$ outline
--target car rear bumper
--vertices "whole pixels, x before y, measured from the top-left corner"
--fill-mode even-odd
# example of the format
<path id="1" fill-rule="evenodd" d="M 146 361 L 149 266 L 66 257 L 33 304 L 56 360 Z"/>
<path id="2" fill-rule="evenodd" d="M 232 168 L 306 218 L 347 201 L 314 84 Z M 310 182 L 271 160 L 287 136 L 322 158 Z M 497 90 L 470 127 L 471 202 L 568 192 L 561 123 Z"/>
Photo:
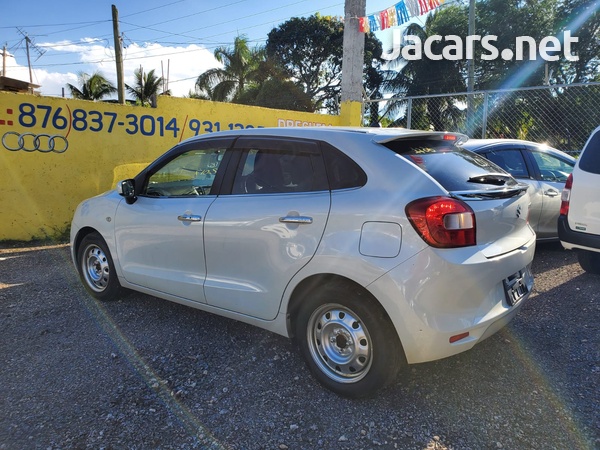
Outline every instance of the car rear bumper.
<path id="1" fill-rule="evenodd" d="M 580 232 L 571 229 L 568 223 L 568 218 L 564 215 L 560 215 L 558 221 L 558 236 L 564 248 L 569 249 L 584 249 L 586 250 L 600 252 L 600 235 Z"/>
<path id="2" fill-rule="evenodd" d="M 485 258 L 480 251 L 466 250 L 456 258 L 448 259 L 448 253 L 427 249 L 379 279 L 368 288 L 382 302 L 395 326 L 401 341 L 407 361 L 412 364 L 436 360 L 457 354 L 467 350 L 496 332 L 512 320 L 520 308 L 529 300 L 533 287 L 533 276 L 530 269 L 535 250 L 535 237 L 525 245 L 508 253 L 492 258 Z M 507 282 L 518 273 L 522 274 L 523 284 L 528 290 L 515 305 L 511 305 L 507 293 Z"/>

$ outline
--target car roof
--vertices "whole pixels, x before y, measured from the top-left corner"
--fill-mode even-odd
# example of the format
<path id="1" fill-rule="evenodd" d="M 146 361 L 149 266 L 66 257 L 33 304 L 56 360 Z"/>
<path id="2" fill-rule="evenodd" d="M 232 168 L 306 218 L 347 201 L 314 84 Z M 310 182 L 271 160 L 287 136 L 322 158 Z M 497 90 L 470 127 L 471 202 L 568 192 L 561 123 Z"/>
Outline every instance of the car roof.
<path id="1" fill-rule="evenodd" d="M 463 147 L 470 149 L 472 147 L 477 148 L 481 148 L 491 146 L 514 144 L 542 147 L 549 148 L 547 145 L 525 140 L 515 139 L 506 139 L 498 138 L 496 139 L 469 139 L 468 142 L 463 144 Z"/>
<path id="2" fill-rule="evenodd" d="M 536 147 L 537 150 L 544 152 L 553 153 L 574 161 L 575 159 L 570 155 L 566 153 L 542 143 L 538 143 L 530 141 L 515 139 L 470 139 L 466 142 L 460 145 L 468 150 L 476 152 L 495 147 L 499 147 L 507 145 L 520 145 L 532 147 Z"/>
<path id="3" fill-rule="evenodd" d="M 333 140 L 339 137 L 353 135 L 366 137 L 377 143 L 383 143 L 399 139 L 422 138 L 440 140 L 448 139 L 448 136 L 453 136 L 456 142 L 463 142 L 469 139 L 465 135 L 458 133 L 415 130 L 400 128 L 356 127 L 310 126 L 309 126 L 307 127 L 270 127 L 228 131 L 201 135 L 190 139 L 204 139 L 210 136 L 236 136 L 240 137 L 245 136 L 261 136 L 310 138 L 314 139 Z"/>

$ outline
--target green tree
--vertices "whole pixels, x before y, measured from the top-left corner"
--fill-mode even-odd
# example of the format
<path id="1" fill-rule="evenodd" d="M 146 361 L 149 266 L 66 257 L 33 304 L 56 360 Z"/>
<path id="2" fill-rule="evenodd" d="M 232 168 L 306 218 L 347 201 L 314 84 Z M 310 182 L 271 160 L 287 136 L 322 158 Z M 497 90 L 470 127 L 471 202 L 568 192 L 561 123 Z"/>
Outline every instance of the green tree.
<path id="1" fill-rule="evenodd" d="M 365 35 L 364 60 L 363 72 L 364 84 L 364 90 L 367 98 L 373 101 L 366 105 L 365 118 L 365 125 L 370 126 L 379 126 L 381 123 L 381 119 L 378 102 L 372 100 L 375 100 L 383 98 L 386 77 L 387 71 L 383 69 L 383 65 L 384 61 L 381 56 L 383 51 L 381 42 L 371 33 Z"/>
<path id="2" fill-rule="evenodd" d="M 267 58 L 272 64 L 281 68 L 284 72 L 284 76 L 299 86 L 312 101 L 314 110 L 326 109 L 331 113 L 338 113 L 341 87 L 341 71 L 343 52 L 343 23 L 338 17 L 315 15 L 305 18 L 292 18 L 269 32 L 266 47 Z M 366 34 L 365 69 L 372 68 L 374 59 L 380 58 L 381 50 L 380 42 L 371 34 Z M 376 94 L 379 83 L 376 78 L 376 71 L 364 70 L 366 79 L 371 81 L 370 92 Z"/>
<path id="3" fill-rule="evenodd" d="M 464 59 L 451 60 L 446 58 L 433 60 L 423 55 L 420 59 L 407 60 L 400 58 L 392 62 L 391 67 L 399 69 L 386 79 L 383 86 L 387 92 L 392 93 L 394 97 L 402 99 L 407 96 L 432 95 L 466 91 L 466 63 Z M 463 128 L 464 115 L 456 104 L 457 99 L 450 97 L 435 97 L 421 100 L 417 105 L 413 103 L 412 128 L 428 129 L 432 126 L 435 130 L 456 129 Z M 423 44 L 431 36 L 438 35 L 443 36 L 452 35 L 465 36 L 467 32 L 467 8 L 462 5 L 452 5 L 439 10 L 428 16 L 424 26 L 414 23 L 408 26 L 405 35 L 417 36 Z M 449 43 L 436 41 L 431 48 L 433 54 L 442 54 L 442 49 Z M 405 102 L 391 103 L 389 113 L 393 115 L 398 114 Z M 391 123 L 395 126 L 405 125 L 405 116 Z M 407 45 L 413 45 L 412 41 Z"/>
<path id="4" fill-rule="evenodd" d="M 341 79 L 341 71 L 343 40 L 343 25 L 341 21 L 334 17 L 316 14 L 307 18 L 293 18 L 280 25 L 269 32 L 266 47 L 268 58 L 284 69 L 287 77 L 296 80 L 296 82 L 313 102 L 315 111 L 327 106 L 331 109 L 336 109 L 332 106 L 338 96 Z"/>
<path id="5" fill-rule="evenodd" d="M 476 24 L 476 34 L 483 35 L 496 35 L 498 40 L 493 43 L 499 49 L 509 49 L 516 53 L 516 39 L 519 35 L 532 37 L 538 44 L 545 36 L 552 36 L 556 34 L 557 11 L 562 0 L 484 0 L 478 2 L 476 8 L 477 19 Z M 514 87 L 543 85 L 545 75 L 545 66 L 538 56 L 536 61 L 519 61 L 514 58 L 505 60 L 500 56 L 492 60 L 484 60 L 480 59 L 481 49 L 476 52 L 475 64 L 477 69 L 475 83 L 478 89 L 513 88 Z M 528 47 L 524 45 L 525 54 L 528 55 Z"/>
<path id="6" fill-rule="evenodd" d="M 196 93 L 206 99 L 217 101 L 236 101 L 257 76 L 260 62 L 264 60 L 264 51 L 259 48 L 251 49 L 248 44 L 247 36 L 239 36 L 235 38 L 233 47 L 218 47 L 214 52 L 215 59 L 224 67 L 210 69 L 199 76 L 196 81 Z"/>
<path id="7" fill-rule="evenodd" d="M 141 67 L 138 69 L 134 70 L 135 86 L 125 85 L 127 90 L 141 106 L 155 106 L 156 96 L 161 93 L 163 80 L 162 77 L 156 77 L 154 69 L 153 69 L 148 72 L 144 73 L 143 68 Z"/>
<path id="8" fill-rule="evenodd" d="M 117 88 L 99 72 L 96 72 L 91 75 L 80 71 L 78 78 L 80 85 L 79 87 L 71 84 L 67 84 L 70 93 L 73 98 L 97 101 L 95 100 L 100 100 L 106 96 L 111 94 L 117 92 Z"/>
<path id="9" fill-rule="evenodd" d="M 600 75 L 598 71 L 600 64 L 600 11 L 597 3 L 589 0 L 563 0 L 558 10 L 557 17 L 556 31 L 561 32 L 565 30 L 570 30 L 573 36 L 577 37 L 579 41 L 573 46 L 578 57 L 578 61 L 567 61 L 563 58 L 550 64 L 551 80 L 559 84 L 584 82 L 597 80 Z"/>
<path id="10" fill-rule="evenodd" d="M 213 101 L 214 97 L 214 95 L 212 91 L 209 87 L 207 87 L 202 90 L 200 90 L 196 85 L 193 91 L 190 89 L 186 97 L 196 99 Z"/>
<path id="11" fill-rule="evenodd" d="M 313 106 L 311 100 L 301 88 L 291 81 L 280 78 L 281 77 L 271 76 L 245 90 L 238 98 L 238 103 L 271 108 L 309 112 L 313 112 Z"/>

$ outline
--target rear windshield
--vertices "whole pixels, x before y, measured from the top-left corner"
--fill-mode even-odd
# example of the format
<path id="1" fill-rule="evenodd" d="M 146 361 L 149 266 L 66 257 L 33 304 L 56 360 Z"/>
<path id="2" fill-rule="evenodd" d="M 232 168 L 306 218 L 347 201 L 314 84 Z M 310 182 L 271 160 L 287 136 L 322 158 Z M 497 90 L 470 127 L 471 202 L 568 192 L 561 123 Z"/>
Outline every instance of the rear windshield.
<path id="1" fill-rule="evenodd" d="M 413 162 L 430 175 L 448 191 L 464 191 L 480 189 L 494 189 L 510 187 L 519 184 L 509 174 L 492 162 L 481 156 L 456 145 L 452 141 L 425 139 L 418 140 L 398 140 L 385 143 L 383 145 L 405 158 Z M 500 174 L 500 177 L 489 176 L 489 174 Z"/>
<path id="2" fill-rule="evenodd" d="M 600 131 L 594 134 L 586 147 L 580 157 L 579 167 L 584 171 L 596 174 L 600 174 Z"/>

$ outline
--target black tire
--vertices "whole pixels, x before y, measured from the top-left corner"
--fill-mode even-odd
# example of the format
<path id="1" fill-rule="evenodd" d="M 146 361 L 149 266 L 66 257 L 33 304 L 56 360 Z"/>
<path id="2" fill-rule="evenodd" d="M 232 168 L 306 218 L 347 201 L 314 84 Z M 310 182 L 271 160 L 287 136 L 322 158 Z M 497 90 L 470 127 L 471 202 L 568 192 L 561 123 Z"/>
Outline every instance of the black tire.
<path id="1" fill-rule="evenodd" d="M 118 299 L 122 289 L 117 277 L 113 261 L 107 246 L 103 238 L 98 233 L 94 232 L 85 236 L 82 240 L 79 246 L 77 256 L 77 265 L 79 274 L 82 282 L 87 291 L 95 298 L 102 301 Z"/>
<path id="2" fill-rule="evenodd" d="M 384 310 L 367 292 L 344 285 L 327 285 L 303 299 L 295 321 L 295 337 L 304 358 L 313 375 L 323 386 L 344 397 L 355 398 L 370 396 L 393 381 L 404 359 L 404 354 L 397 334 L 390 320 Z"/>
<path id="3" fill-rule="evenodd" d="M 578 261 L 583 270 L 589 273 L 594 274 L 600 274 L 600 253 L 596 252 L 589 251 L 583 250 L 578 250 Z"/>

